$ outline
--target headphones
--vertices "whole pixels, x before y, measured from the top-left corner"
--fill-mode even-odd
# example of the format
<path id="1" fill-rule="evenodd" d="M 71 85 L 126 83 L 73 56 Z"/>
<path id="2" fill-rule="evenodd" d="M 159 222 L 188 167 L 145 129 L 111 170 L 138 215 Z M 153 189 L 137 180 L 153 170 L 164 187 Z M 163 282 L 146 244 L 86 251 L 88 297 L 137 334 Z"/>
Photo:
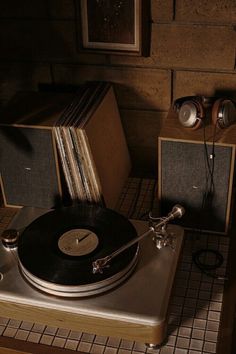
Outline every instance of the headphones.
<path id="1" fill-rule="evenodd" d="M 201 127 L 205 123 L 207 114 L 206 114 L 210 107 L 210 112 L 211 120 L 212 124 L 219 128 L 223 129 L 228 127 L 236 121 L 236 102 L 231 99 L 223 98 L 215 99 L 211 97 L 197 96 L 187 96 L 178 99 L 174 101 L 173 108 L 175 112 L 177 112 L 179 121 L 183 127 L 195 130 Z"/>

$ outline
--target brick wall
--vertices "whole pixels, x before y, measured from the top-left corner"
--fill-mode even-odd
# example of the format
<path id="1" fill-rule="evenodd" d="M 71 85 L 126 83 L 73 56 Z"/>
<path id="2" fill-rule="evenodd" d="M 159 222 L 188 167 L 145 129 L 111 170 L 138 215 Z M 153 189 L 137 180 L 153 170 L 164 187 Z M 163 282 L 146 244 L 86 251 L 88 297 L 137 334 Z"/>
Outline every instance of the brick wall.
<path id="1" fill-rule="evenodd" d="M 151 0 L 151 43 L 150 56 L 145 58 L 124 56 L 78 53 L 78 35 L 79 27 L 77 21 L 79 0 L 20 0 L 0 1 L 0 105 L 4 105 L 17 90 L 37 89 L 39 83 L 79 84 L 85 80 L 108 80 L 114 83 L 123 123 L 134 166 L 142 174 L 150 175 L 156 173 L 157 147 L 157 136 L 172 100 L 177 97 L 196 94 L 236 96 L 235 46 L 236 42 L 236 0 L 165 0 Z"/>

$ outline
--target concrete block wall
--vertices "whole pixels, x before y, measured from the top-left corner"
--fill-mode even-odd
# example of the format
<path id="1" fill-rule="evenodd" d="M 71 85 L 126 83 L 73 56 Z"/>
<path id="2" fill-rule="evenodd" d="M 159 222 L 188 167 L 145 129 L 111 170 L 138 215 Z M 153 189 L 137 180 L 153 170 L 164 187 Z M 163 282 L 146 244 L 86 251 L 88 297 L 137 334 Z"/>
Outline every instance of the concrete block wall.
<path id="1" fill-rule="evenodd" d="M 150 43 L 150 57 L 137 57 L 83 53 L 79 52 L 79 33 L 78 14 L 79 0 L 27 0 L 21 1 L 10 0 L 0 2 L 0 106 L 4 105 L 18 90 L 37 90 L 39 83 L 71 84 L 76 85 L 86 80 L 107 80 L 114 83 L 123 124 L 132 158 L 134 168 L 139 175 L 157 175 L 157 138 L 163 121 L 173 99 L 181 96 L 198 94 L 236 97 L 236 70 L 235 66 L 236 56 L 236 0 L 165 0 L 151 0 L 150 23 L 151 28 Z"/>

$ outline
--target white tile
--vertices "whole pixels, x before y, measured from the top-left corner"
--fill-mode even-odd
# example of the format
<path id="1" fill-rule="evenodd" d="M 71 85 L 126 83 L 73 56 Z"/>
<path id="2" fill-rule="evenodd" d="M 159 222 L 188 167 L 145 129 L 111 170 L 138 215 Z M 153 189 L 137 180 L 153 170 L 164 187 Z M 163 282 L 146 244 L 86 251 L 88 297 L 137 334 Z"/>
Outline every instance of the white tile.
<path id="1" fill-rule="evenodd" d="M 21 323 L 21 320 L 10 319 L 9 323 L 8 321 L 8 326 L 10 327 L 19 328 Z"/>
<path id="2" fill-rule="evenodd" d="M 17 328 L 9 327 L 7 327 L 3 333 L 3 336 L 10 337 L 14 337 L 17 331 Z"/>
<path id="3" fill-rule="evenodd" d="M 188 271 L 188 273 L 191 269 L 191 264 L 187 262 L 182 262 L 181 267 L 180 265 L 180 269 L 185 270 L 183 271 Z"/>
<path id="4" fill-rule="evenodd" d="M 213 321 L 207 321 L 206 329 L 212 331 L 218 331 L 219 327 L 219 322 Z"/>
<path id="5" fill-rule="evenodd" d="M 207 301 L 198 299 L 197 301 L 197 305 L 196 308 L 199 309 L 203 309 L 207 311 L 209 307 L 209 303 L 211 302 Z"/>
<path id="6" fill-rule="evenodd" d="M 173 296 L 170 301 L 171 304 L 180 305 L 182 306 L 185 300 L 185 298 L 183 297 L 177 296 Z"/>
<path id="7" fill-rule="evenodd" d="M 84 352 L 89 352 L 91 348 L 92 344 L 87 342 L 82 342 L 82 340 L 79 344 L 78 349 L 76 350 Z"/>
<path id="8" fill-rule="evenodd" d="M 206 291 L 211 291 L 212 289 L 212 284 L 208 282 L 202 282 L 200 286 L 200 289 Z"/>
<path id="9" fill-rule="evenodd" d="M 196 312 L 195 318 L 202 319 L 207 319 L 208 315 L 208 311 L 203 309 L 198 309 Z"/>
<path id="10" fill-rule="evenodd" d="M 194 317 L 195 313 L 195 308 L 188 307 L 184 307 L 182 311 L 183 315 L 189 317 Z"/>
<path id="11" fill-rule="evenodd" d="M 214 294 L 219 293 L 221 293 L 222 294 L 224 290 L 224 285 L 223 283 L 218 281 L 218 279 L 216 279 L 215 278 L 214 283 L 212 287 L 212 291 Z"/>
<path id="12" fill-rule="evenodd" d="M 179 325 L 180 323 L 180 316 L 172 314 L 171 313 L 168 319 L 168 324 L 171 325 Z"/>
<path id="13" fill-rule="evenodd" d="M 211 353 L 215 353 L 214 354 L 216 353 L 216 343 L 209 342 L 205 342 L 204 345 L 204 349 L 203 347 L 204 351 Z"/>
<path id="14" fill-rule="evenodd" d="M 201 329 L 205 329 L 206 325 L 206 320 L 198 319 L 194 319 L 193 323 L 193 327 L 196 328 Z"/>
<path id="15" fill-rule="evenodd" d="M 214 278 L 211 277 L 207 275 L 203 274 L 202 275 L 202 281 L 208 282 L 213 284 L 214 282 Z"/>
<path id="16" fill-rule="evenodd" d="M 119 338 L 109 337 L 106 345 L 112 347 L 119 347 L 120 343 L 121 343 L 121 339 Z"/>
<path id="17" fill-rule="evenodd" d="M 175 348 L 175 352 L 173 353 L 178 354 L 188 354 L 188 350 L 187 349 Z"/>
<path id="18" fill-rule="evenodd" d="M 208 319 L 208 320 L 215 321 L 219 321 L 220 319 L 220 314 L 221 316 L 220 312 L 210 311 L 209 310 Z"/>
<path id="19" fill-rule="evenodd" d="M 203 346 L 203 340 L 193 339 L 191 339 L 190 344 L 190 349 L 197 350 L 201 351 Z"/>
<path id="20" fill-rule="evenodd" d="M 162 349 L 161 347 L 160 354 L 174 354 L 175 347 L 174 349 L 174 347 L 164 346 Z"/>
<path id="21" fill-rule="evenodd" d="M 41 324 L 37 324 L 35 323 L 32 328 L 32 331 L 35 332 L 39 333 L 43 333 L 44 330 L 46 326 Z"/>
<path id="22" fill-rule="evenodd" d="M 0 318 L 0 325 L 4 325 L 2 326 L 6 325 L 5 326 L 8 324 L 9 320 L 9 318 L 1 317 Z"/>
<path id="23" fill-rule="evenodd" d="M 188 348 L 190 343 L 190 339 L 181 337 L 178 337 L 176 342 L 176 346 L 180 348 L 186 349 Z"/>
<path id="24" fill-rule="evenodd" d="M 95 337 L 95 336 L 94 334 L 86 333 L 85 332 L 83 333 L 82 334 L 81 340 L 87 342 L 92 343 Z"/>
<path id="25" fill-rule="evenodd" d="M 55 337 L 52 343 L 52 346 L 54 346 L 62 348 L 64 347 L 66 340 L 65 338 Z"/>
<path id="26" fill-rule="evenodd" d="M 168 335 L 173 335 L 177 336 L 178 332 L 178 326 L 174 325 L 170 325 L 169 323 L 167 330 Z"/>
<path id="27" fill-rule="evenodd" d="M 120 348 L 130 350 L 133 348 L 134 344 L 134 343 L 133 341 L 127 340 L 122 339 L 120 344 Z"/>
<path id="28" fill-rule="evenodd" d="M 188 327 L 180 327 L 179 329 L 178 336 L 185 337 L 189 338 L 191 335 L 192 329 Z"/>
<path id="29" fill-rule="evenodd" d="M 58 330 L 58 328 L 53 326 L 46 326 L 45 331 L 44 329 L 44 334 L 51 335 L 53 336 L 57 334 L 56 333 Z"/>
<path id="30" fill-rule="evenodd" d="M 105 347 L 105 349 L 104 354 L 114 354 L 118 353 L 118 348 L 110 347 Z"/>
<path id="31" fill-rule="evenodd" d="M 209 291 L 199 291 L 199 299 L 206 300 L 210 300 L 212 295 L 213 294 Z"/>
<path id="32" fill-rule="evenodd" d="M 155 348 L 147 348 L 146 352 L 149 354 L 160 354 L 160 350 L 162 349 L 158 348 L 154 349 Z M 140 354 L 140 352 L 136 351 L 132 351 L 132 354 Z"/>
<path id="33" fill-rule="evenodd" d="M 72 350 L 76 350 L 79 342 L 75 340 L 67 339 L 66 341 L 65 348 L 68 349 Z M 99 354 L 98 352 L 97 354 Z"/>
<path id="34" fill-rule="evenodd" d="M 18 329 L 16 334 L 15 337 L 17 339 L 23 340 L 27 340 L 27 338 L 30 332 L 26 330 L 20 329 Z"/>
<path id="35" fill-rule="evenodd" d="M 134 345 L 133 349 L 134 351 L 145 352 L 146 348 L 146 345 L 143 343 L 135 342 Z"/>
<path id="36" fill-rule="evenodd" d="M 173 304 L 170 306 L 170 310 L 169 310 L 171 314 L 176 314 L 180 315 L 182 312 L 182 308 L 183 310 L 182 306 L 176 305 L 177 304 Z"/>
<path id="37" fill-rule="evenodd" d="M 70 332 L 70 331 L 69 329 L 59 328 L 58 327 L 58 332 L 57 330 L 56 336 L 64 338 L 67 338 Z"/>
<path id="38" fill-rule="evenodd" d="M 223 298 L 223 293 L 217 293 L 219 292 L 215 293 L 212 293 L 211 298 L 212 301 L 215 301 L 222 302 Z"/>
<path id="39" fill-rule="evenodd" d="M 198 289 L 189 289 L 191 288 L 187 289 L 187 297 L 190 298 L 197 298 L 198 296 Z"/>
<path id="40" fill-rule="evenodd" d="M 94 343 L 104 345 L 107 343 L 108 339 L 108 337 L 96 335 L 94 341 Z"/>
<path id="41" fill-rule="evenodd" d="M 192 329 L 194 319 L 192 318 L 186 317 L 182 317 L 181 324 L 181 326 L 187 327 L 191 327 Z"/>
<path id="42" fill-rule="evenodd" d="M 28 341 L 35 343 L 39 343 L 41 336 L 41 334 L 40 333 L 32 332 L 30 332 L 28 337 L 27 340 Z"/>
<path id="43" fill-rule="evenodd" d="M 5 329 L 5 326 L 1 326 L 0 324 L 0 334 L 1 336 L 4 331 Z"/>
<path id="44" fill-rule="evenodd" d="M 184 305 L 186 307 L 195 308 L 197 304 L 197 299 L 189 298 L 185 298 Z"/>
<path id="45" fill-rule="evenodd" d="M 52 344 L 54 337 L 49 335 L 43 334 L 40 340 L 40 342 L 41 344 L 50 345 Z"/>
<path id="46" fill-rule="evenodd" d="M 174 290 L 174 294 L 178 296 L 183 296 L 183 298 L 186 294 L 187 289 L 183 287 L 178 287 L 176 286 Z"/>
<path id="47" fill-rule="evenodd" d="M 82 336 L 82 332 L 81 331 L 77 331 L 71 330 L 68 337 L 70 339 L 76 340 L 80 340 Z"/>
<path id="48" fill-rule="evenodd" d="M 205 334 L 205 340 L 211 342 L 217 342 L 218 332 L 208 331 L 206 331 Z"/>
<path id="49" fill-rule="evenodd" d="M 97 344 L 93 344 L 91 349 L 90 353 L 95 354 L 103 354 L 103 353 L 105 349 L 106 348 L 102 345 Z"/>
<path id="50" fill-rule="evenodd" d="M 20 324 L 20 328 L 26 330 L 30 331 L 32 329 L 33 325 L 33 323 L 28 321 L 22 321 L 21 326 Z"/>
<path id="51" fill-rule="evenodd" d="M 131 354 L 131 350 L 124 349 L 120 348 L 119 350 L 118 348 L 118 354 Z"/>
<path id="52" fill-rule="evenodd" d="M 197 339 L 203 339 L 205 334 L 205 330 L 197 329 L 194 328 L 192 331 L 192 338 Z"/>

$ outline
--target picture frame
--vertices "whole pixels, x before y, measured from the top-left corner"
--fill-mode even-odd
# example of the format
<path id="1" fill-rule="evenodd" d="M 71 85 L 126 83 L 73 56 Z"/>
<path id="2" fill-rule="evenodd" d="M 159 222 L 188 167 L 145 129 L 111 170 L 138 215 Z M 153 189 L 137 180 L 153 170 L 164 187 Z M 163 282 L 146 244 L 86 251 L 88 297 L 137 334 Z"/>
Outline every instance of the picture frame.
<path id="1" fill-rule="evenodd" d="M 114 0 L 110 1 L 106 0 L 80 0 L 80 16 L 81 30 L 80 32 L 81 50 L 103 53 L 147 56 L 149 51 L 149 14 L 150 4 L 149 0 Z"/>

